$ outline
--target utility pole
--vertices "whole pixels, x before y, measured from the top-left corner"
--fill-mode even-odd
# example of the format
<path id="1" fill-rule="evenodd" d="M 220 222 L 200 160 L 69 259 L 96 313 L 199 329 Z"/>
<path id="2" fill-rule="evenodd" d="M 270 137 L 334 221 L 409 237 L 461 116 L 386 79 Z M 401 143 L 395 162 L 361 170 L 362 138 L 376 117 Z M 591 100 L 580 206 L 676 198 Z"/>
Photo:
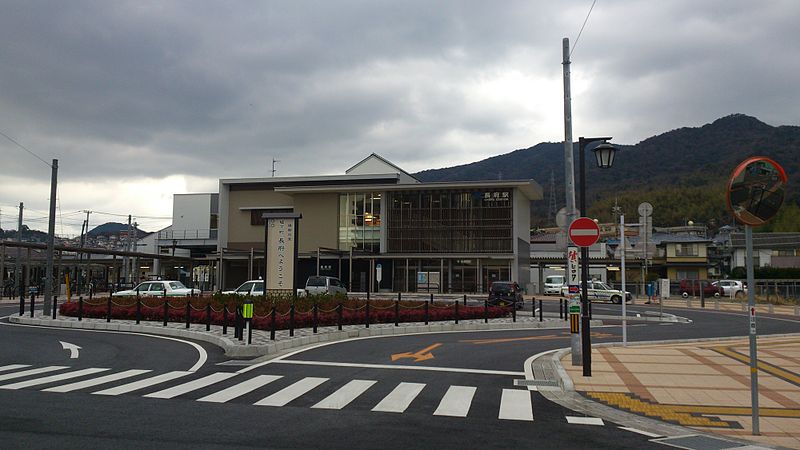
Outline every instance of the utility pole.
<path id="1" fill-rule="evenodd" d="M 87 226 L 87 222 L 85 220 L 82 224 L 80 240 L 80 247 L 81 251 L 79 251 L 78 266 L 75 279 L 76 279 L 77 295 L 81 296 L 81 292 L 82 280 L 81 281 L 82 272 L 81 267 L 83 258 L 83 254 L 82 249 L 84 248 L 85 240 L 85 230 Z"/>
<path id="2" fill-rule="evenodd" d="M 563 38 L 562 45 L 563 62 L 562 60 L 563 72 L 564 98 L 564 126 L 565 132 L 564 145 L 565 167 L 565 183 L 567 224 L 571 224 L 577 217 L 575 202 L 575 187 L 574 170 L 573 147 L 572 126 L 571 103 L 570 71 L 569 42 L 569 38 Z"/>
<path id="3" fill-rule="evenodd" d="M 275 168 L 275 164 L 281 161 L 277 160 L 273 157 L 272 160 L 272 167 L 271 174 L 272 172 L 272 177 L 275 177 L 276 170 Z"/>
<path id="4" fill-rule="evenodd" d="M 87 253 L 86 256 L 87 265 L 86 263 L 87 271 L 87 275 L 86 279 L 88 284 L 91 284 L 91 266 L 90 262 L 91 258 L 91 253 Z M 89 215 L 91 211 L 85 209 L 86 214 L 86 218 L 85 222 L 86 226 L 86 234 L 85 243 L 91 247 L 89 243 L 89 235 L 88 237 L 89 229 Z"/>
<path id="5" fill-rule="evenodd" d="M 123 258 L 123 279 L 126 284 L 128 280 L 129 268 L 129 258 L 126 254 Z M 123 247 L 127 253 L 130 248 L 131 223 L 131 215 L 128 215 L 128 224 L 126 237 L 126 241 L 124 247 Z"/>
<path id="6" fill-rule="evenodd" d="M 20 301 L 24 303 L 24 286 L 22 278 L 21 261 L 21 251 L 22 247 L 18 245 L 15 265 L 15 272 L 16 280 L 18 287 L 18 292 L 20 297 Z M 24 204 L 20 201 L 19 208 L 19 214 L 17 232 L 18 237 L 18 241 L 21 245 L 22 239 L 22 228 Z"/>
<path id="7" fill-rule="evenodd" d="M 53 308 L 52 299 L 53 290 L 54 252 L 55 215 L 56 209 L 58 159 L 53 159 L 51 167 L 51 183 L 50 202 L 48 228 L 47 248 L 46 255 L 46 269 L 45 292 L 43 307 L 43 315 L 50 316 L 52 306 Z"/>

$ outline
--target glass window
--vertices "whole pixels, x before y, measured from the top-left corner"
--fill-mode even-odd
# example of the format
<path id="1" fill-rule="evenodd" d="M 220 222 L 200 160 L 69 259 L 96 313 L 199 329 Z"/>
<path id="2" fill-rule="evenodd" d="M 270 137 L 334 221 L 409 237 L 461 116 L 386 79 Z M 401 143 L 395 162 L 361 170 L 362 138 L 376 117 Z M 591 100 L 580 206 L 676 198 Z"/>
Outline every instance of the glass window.
<path id="1" fill-rule="evenodd" d="M 174 282 L 170 282 L 169 285 L 171 289 L 183 289 L 187 288 L 180 282 L 176 281 Z"/>
<path id="2" fill-rule="evenodd" d="M 237 291 L 237 292 L 244 293 L 250 292 L 251 288 L 252 288 L 254 283 L 250 282 L 246 283 L 245 283 L 238 288 Z"/>
<path id="3" fill-rule="evenodd" d="M 380 250 L 380 228 L 382 220 L 381 205 L 382 194 L 374 192 L 366 193 L 348 193 L 340 194 L 339 201 L 339 249 L 347 251 L 351 250 L 374 253 Z"/>

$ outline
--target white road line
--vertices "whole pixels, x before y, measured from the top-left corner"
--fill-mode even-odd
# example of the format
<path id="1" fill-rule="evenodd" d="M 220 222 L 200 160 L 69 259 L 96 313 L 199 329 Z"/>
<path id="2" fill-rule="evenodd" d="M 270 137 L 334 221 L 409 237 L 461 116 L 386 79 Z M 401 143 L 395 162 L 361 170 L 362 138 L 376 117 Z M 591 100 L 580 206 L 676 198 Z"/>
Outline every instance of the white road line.
<path id="1" fill-rule="evenodd" d="M 328 409 L 341 409 L 349 404 L 377 382 L 376 380 L 362 380 L 356 379 L 349 382 L 335 392 L 311 407 L 313 408 Z"/>
<path id="2" fill-rule="evenodd" d="M 648 432 L 646 431 L 631 427 L 619 427 L 620 429 L 640 434 L 649 437 L 654 438 L 658 438 L 663 436 L 658 434 Z"/>
<path id="3" fill-rule="evenodd" d="M 321 384 L 329 380 L 329 378 L 307 377 L 255 403 L 255 405 L 264 406 L 284 406 L 293 400 L 301 396 L 315 388 Z"/>
<path id="4" fill-rule="evenodd" d="M 467 417 L 475 393 L 478 388 L 469 386 L 450 386 L 433 414 L 438 416 Z"/>
<path id="5" fill-rule="evenodd" d="M 594 425 L 603 426 L 604 424 L 603 420 L 599 418 L 593 417 L 570 416 L 566 416 L 567 423 L 571 424 Z"/>
<path id="6" fill-rule="evenodd" d="M 401 382 L 398 386 L 375 406 L 371 411 L 401 413 L 405 411 L 424 388 L 427 384 Z"/>
<path id="7" fill-rule="evenodd" d="M 504 420 L 510 420 L 533 421 L 533 411 L 531 393 L 527 390 L 503 389 L 502 394 L 498 418 Z"/>
<path id="8" fill-rule="evenodd" d="M 108 368 L 88 368 L 75 371 L 24 381 L 6 385 L 0 386 L 0 389 L 4 389 L 13 390 L 50 383 L 79 377 L 109 370 Z"/>
<path id="9" fill-rule="evenodd" d="M 317 361 L 299 360 L 273 360 L 272 363 L 323 366 L 381 369 L 412 370 L 425 371 L 448 372 L 476 374 L 497 375 L 524 376 L 523 372 L 489 370 L 481 369 L 454 368 L 446 367 L 418 366 L 377 364 Z M 241 369 L 238 373 L 243 373 Z M 249 369 L 256 366 L 246 368 Z"/>
<path id="10" fill-rule="evenodd" d="M 178 378 L 194 373 L 193 372 L 183 371 L 173 371 L 167 373 L 148 378 L 134 382 L 91 393 L 98 395 L 109 395 L 113 396 L 128 393 Z"/>
<path id="11" fill-rule="evenodd" d="M 51 392 L 69 392 L 99 385 L 131 377 L 150 372 L 152 370 L 133 369 L 92 379 L 68 384 L 45 389 L 42 391 Z"/>
<path id="12" fill-rule="evenodd" d="M 259 375 L 248 380 L 242 382 L 230 387 L 201 398 L 197 401 L 219 403 L 224 403 L 233 399 L 241 396 L 281 378 L 283 376 L 273 375 Z"/>
<path id="13" fill-rule="evenodd" d="M 231 372 L 216 372 L 201 378 L 194 380 L 156 392 L 145 395 L 143 397 L 154 398 L 169 399 L 200 389 L 230 378 L 238 374 Z"/>
<path id="14" fill-rule="evenodd" d="M 27 370 L 8 374 L 0 375 L 0 381 L 4 381 L 28 376 L 33 375 L 61 370 L 69 368 L 68 366 L 49 366 L 45 367 Z"/>
<path id="15" fill-rule="evenodd" d="M 10 364 L 12 365 L 8 365 L 0 367 L 0 372 L 14 370 L 27 367 L 30 367 L 30 365 L 24 364 Z"/>

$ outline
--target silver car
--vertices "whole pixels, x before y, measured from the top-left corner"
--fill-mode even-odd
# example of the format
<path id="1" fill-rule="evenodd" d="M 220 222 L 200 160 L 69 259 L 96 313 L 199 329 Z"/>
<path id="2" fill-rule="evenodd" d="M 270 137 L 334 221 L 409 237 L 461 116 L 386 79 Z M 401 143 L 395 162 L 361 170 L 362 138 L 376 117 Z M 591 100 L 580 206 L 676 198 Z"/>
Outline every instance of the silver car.
<path id="1" fill-rule="evenodd" d="M 310 276 L 307 281 L 305 291 L 307 295 L 315 295 L 328 294 L 332 295 L 339 294 L 347 295 L 347 290 L 343 283 L 338 278 L 326 276 Z"/>

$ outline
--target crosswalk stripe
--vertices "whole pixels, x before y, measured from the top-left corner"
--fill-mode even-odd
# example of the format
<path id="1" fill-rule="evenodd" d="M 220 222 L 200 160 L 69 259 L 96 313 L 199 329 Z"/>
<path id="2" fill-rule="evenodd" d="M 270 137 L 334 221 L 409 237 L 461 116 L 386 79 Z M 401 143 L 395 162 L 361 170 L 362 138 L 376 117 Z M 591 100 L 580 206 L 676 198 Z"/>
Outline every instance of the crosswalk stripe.
<path id="1" fill-rule="evenodd" d="M 64 380 L 75 378 L 96 373 L 111 370 L 107 368 L 88 368 L 75 371 L 28 380 L 1 386 L 0 389 L 14 390 L 34 386 L 51 383 Z"/>
<path id="2" fill-rule="evenodd" d="M 505 420 L 512 420 L 533 421 L 533 412 L 531 395 L 529 390 L 503 389 L 501 399 L 499 414 L 498 418 Z"/>
<path id="3" fill-rule="evenodd" d="M 376 380 L 362 380 L 356 379 L 349 382 L 335 392 L 330 395 L 311 407 L 313 408 L 328 409 L 341 409 L 346 406 L 354 400 L 377 382 Z"/>
<path id="4" fill-rule="evenodd" d="M 466 386 L 450 386 L 433 414 L 440 416 L 466 417 L 471 406 L 472 400 L 477 389 L 476 387 Z"/>
<path id="5" fill-rule="evenodd" d="M 66 369 L 69 368 L 66 366 L 49 366 L 45 367 L 33 369 L 12 373 L 0 375 L 0 381 L 4 381 L 34 375 Z"/>
<path id="6" fill-rule="evenodd" d="M 307 377 L 255 403 L 255 405 L 264 406 L 284 406 L 293 400 L 301 396 L 325 382 L 329 380 L 329 378 Z"/>
<path id="7" fill-rule="evenodd" d="M 111 374 L 92 379 L 49 388 L 42 390 L 48 392 L 69 392 L 99 385 L 131 377 L 150 372 L 152 370 L 133 369 L 113 374 Z"/>
<path id="8" fill-rule="evenodd" d="M 592 425 L 596 425 L 603 426 L 604 424 L 603 420 L 599 418 L 593 417 L 571 416 L 565 416 L 568 424 L 573 424 Z"/>
<path id="9" fill-rule="evenodd" d="M 91 393 L 98 395 L 118 395 L 127 393 L 145 388 L 194 373 L 195 372 L 181 371 L 172 371 L 167 373 L 144 379 L 119 386 Z"/>
<path id="10" fill-rule="evenodd" d="M 30 365 L 22 364 L 10 364 L 12 365 L 0 366 L 0 372 L 14 370 L 27 367 L 30 367 Z"/>
<path id="11" fill-rule="evenodd" d="M 235 372 L 216 372 L 201 378 L 194 380 L 156 392 L 145 395 L 143 397 L 169 399 L 196 390 L 209 386 L 218 382 L 223 381 L 237 375 Z"/>
<path id="12" fill-rule="evenodd" d="M 201 398 L 197 400 L 199 401 L 219 403 L 223 403 L 246 394 L 254 390 L 270 383 L 278 379 L 282 378 L 282 376 L 272 375 L 259 375 L 243 382 Z"/>
<path id="13" fill-rule="evenodd" d="M 411 403 L 419 394 L 423 390 L 426 385 L 419 383 L 410 383 L 402 382 L 374 407 L 372 411 L 403 413 Z"/>

